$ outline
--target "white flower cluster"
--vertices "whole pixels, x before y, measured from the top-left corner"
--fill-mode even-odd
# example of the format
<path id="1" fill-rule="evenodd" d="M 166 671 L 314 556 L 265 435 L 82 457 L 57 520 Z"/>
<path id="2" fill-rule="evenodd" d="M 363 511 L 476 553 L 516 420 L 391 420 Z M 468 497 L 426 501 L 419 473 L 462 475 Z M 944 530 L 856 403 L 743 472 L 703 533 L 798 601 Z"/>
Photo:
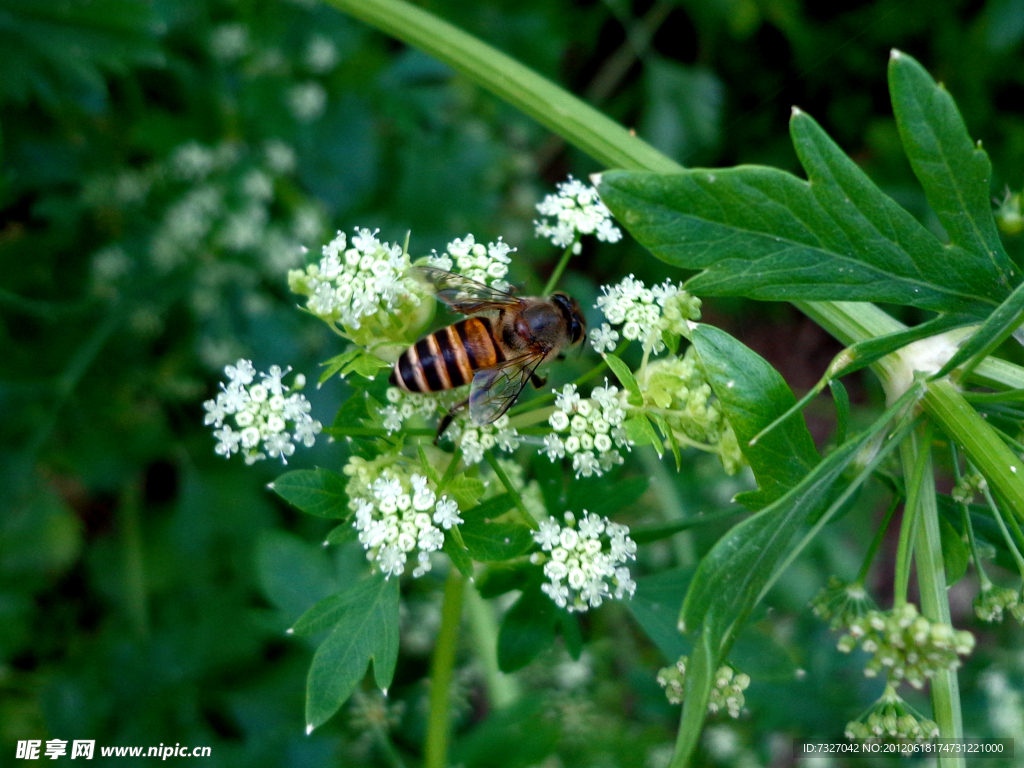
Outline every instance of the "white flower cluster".
<path id="1" fill-rule="evenodd" d="M 287 91 L 286 102 L 294 118 L 300 123 L 310 123 L 320 118 L 325 113 L 328 95 L 326 89 L 318 81 L 307 81 L 293 86 Z"/>
<path id="2" fill-rule="evenodd" d="M 375 561 L 387 578 L 400 575 L 405 571 L 408 555 L 417 550 L 417 565 L 411 574 L 416 579 L 431 570 L 430 553 L 441 549 L 445 540 L 442 531 L 462 522 L 457 503 L 446 495 L 438 498 L 426 477 L 416 473 L 407 473 L 397 464 L 380 469 L 373 463 L 353 457 L 343 471 L 354 478 L 347 487 L 350 499 L 349 506 L 355 513 L 353 524 L 357 531 L 359 540 L 366 550 L 368 560 Z"/>
<path id="3" fill-rule="evenodd" d="M 462 420 L 460 424 L 453 424 L 451 428 L 452 437 L 457 440 L 462 452 L 462 459 L 467 466 L 478 463 L 483 460 L 486 451 L 496 447 L 508 453 L 514 452 L 521 445 L 521 437 L 516 429 L 510 426 L 510 419 L 506 414 L 491 423 L 482 425 L 475 424 L 468 419 Z"/>
<path id="4" fill-rule="evenodd" d="M 567 248 L 573 244 L 573 252 L 578 254 L 582 248 L 576 236 L 594 234 L 601 241 L 615 243 L 622 239 L 622 232 L 613 224 L 610 211 L 600 199 L 596 189 L 569 176 L 567 181 L 557 184 L 558 194 L 548 194 L 535 208 L 546 219 L 534 220 L 536 236 L 550 240 L 556 247 Z"/>
<path id="5" fill-rule="evenodd" d="M 596 306 L 600 308 L 611 325 L 622 325 L 622 335 L 629 340 L 640 340 L 656 352 L 660 352 L 665 346 L 662 336 L 662 330 L 680 336 L 688 336 L 689 329 L 686 322 L 699 319 L 701 301 L 670 281 L 649 289 L 631 274 L 615 286 L 601 286 L 602 295 L 598 297 Z M 620 336 L 607 323 L 591 330 L 591 343 L 599 353 L 613 350 Z"/>
<path id="6" fill-rule="evenodd" d="M 549 580 L 540 587 L 558 606 L 572 612 L 582 612 L 600 606 L 606 598 L 622 599 L 626 595 L 633 597 L 636 586 L 625 563 L 636 556 L 637 545 L 629 536 L 629 527 L 609 521 L 607 517 L 591 514 L 585 510 L 579 524 L 571 511 L 564 514 L 565 527 L 551 518 L 541 521 L 539 530 L 534 532 L 534 539 L 548 555 L 536 553 L 530 559 L 536 564 L 544 563 L 544 574 Z"/>
<path id="7" fill-rule="evenodd" d="M 572 465 L 577 477 L 599 476 L 624 460 L 618 448 L 623 447 L 629 448 L 630 443 L 623 424 L 627 414 L 619 403 L 618 388 L 606 382 L 605 386 L 593 388 L 590 399 L 581 399 L 575 384 L 567 384 L 559 394 L 556 390 L 555 412 L 549 417 L 549 424 L 556 432 L 545 436 L 543 452 L 553 461 L 572 455 Z"/>
<path id="8" fill-rule="evenodd" d="M 464 276 L 500 291 L 508 291 L 509 283 L 504 279 L 508 273 L 511 260 L 510 254 L 516 250 L 499 238 L 497 242 L 492 242 L 485 245 L 476 242 L 473 234 L 467 234 L 465 238 L 457 238 L 448 244 L 445 252 L 439 256 L 435 253 L 426 260 L 429 266 L 448 271 L 455 271 Z"/>
<path id="9" fill-rule="evenodd" d="M 402 316 L 422 303 L 423 291 L 414 278 L 405 275 L 410 265 L 408 255 L 400 245 L 381 242 L 376 236 L 377 232 L 358 227 L 350 242 L 342 231 L 329 243 L 322 248 L 322 257 L 318 263 L 308 265 L 304 270 L 291 270 L 288 275 L 291 291 L 308 296 L 306 308 L 313 314 L 331 324 L 338 324 L 357 344 L 369 344 L 381 338 L 381 331 L 401 325 Z"/>
<path id="10" fill-rule="evenodd" d="M 436 413 L 438 406 L 438 399 L 432 394 L 409 393 L 397 387 L 389 387 L 386 394 L 388 404 L 381 411 L 384 421 L 384 427 L 389 434 L 401 430 L 405 421 L 417 414 L 429 418 Z"/>
<path id="11" fill-rule="evenodd" d="M 311 405 L 305 397 L 292 389 L 300 389 L 306 381 L 301 374 L 296 376 L 293 388 L 284 385 L 282 379 L 292 368 L 282 370 L 278 365 L 271 366 L 268 373 L 260 373 L 261 383 L 253 383 L 257 373 L 251 361 L 241 358 L 236 364 L 224 367 L 230 383 L 225 386 L 222 382 L 218 398 L 204 402 L 206 413 L 203 424 L 216 426 L 214 434 L 218 441 L 214 452 L 226 458 L 240 451 L 249 465 L 268 457 L 279 458 L 287 465 L 287 457 L 294 453 L 296 442 L 311 448 L 322 429 L 322 424 L 310 416 Z M 225 423 L 228 416 L 233 417 L 235 427 Z M 293 433 L 288 431 L 288 422 L 292 423 Z"/>

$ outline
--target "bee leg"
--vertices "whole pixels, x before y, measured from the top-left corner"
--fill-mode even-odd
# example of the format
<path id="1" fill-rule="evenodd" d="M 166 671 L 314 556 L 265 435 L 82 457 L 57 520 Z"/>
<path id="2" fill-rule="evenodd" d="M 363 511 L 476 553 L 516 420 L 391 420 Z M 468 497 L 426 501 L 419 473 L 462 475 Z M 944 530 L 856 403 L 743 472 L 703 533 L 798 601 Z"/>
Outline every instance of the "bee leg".
<path id="1" fill-rule="evenodd" d="M 436 447 L 440 438 L 450 425 L 456 414 L 468 405 L 468 399 L 452 407 L 444 416 L 439 423 L 437 432 L 433 443 Z"/>
<path id="2" fill-rule="evenodd" d="M 532 373 L 530 377 L 531 382 L 535 388 L 539 389 L 545 385 L 547 381 L 547 377 L 542 377 L 536 374 L 537 373 Z"/>

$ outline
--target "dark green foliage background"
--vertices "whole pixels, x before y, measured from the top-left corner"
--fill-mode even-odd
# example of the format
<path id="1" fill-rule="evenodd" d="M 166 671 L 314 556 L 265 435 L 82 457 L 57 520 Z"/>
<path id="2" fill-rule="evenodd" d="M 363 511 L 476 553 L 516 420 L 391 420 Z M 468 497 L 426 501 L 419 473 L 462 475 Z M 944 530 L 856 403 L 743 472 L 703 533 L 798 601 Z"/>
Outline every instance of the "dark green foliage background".
<path id="1" fill-rule="evenodd" d="M 263 489 L 280 468 L 217 459 L 199 404 L 216 390 L 219 342 L 258 365 L 291 364 L 314 381 L 317 363 L 342 351 L 326 329 L 296 311 L 282 279 L 246 266 L 218 285 L 212 310 L 196 311 L 195 290 L 237 257 L 215 247 L 167 274 L 147 268 L 148 243 L 178 192 L 162 186 L 139 208 L 96 196 L 103 180 L 165 162 L 183 143 L 237 141 L 251 160 L 267 139 L 281 139 L 296 149 L 298 166 L 275 181 L 274 221 L 312 204 L 326 226 L 306 243 L 315 250 L 336 228 L 381 227 L 383 239 L 401 240 L 409 229 L 416 257 L 467 232 L 519 246 L 511 278 L 537 290 L 558 256 L 531 237 L 532 205 L 566 174 L 598 171 L 594 164 L 444 67 L 313 1 L 0 0 L 0 630 L 0 764 L 8 764 L 19 738 L 96 739 L 99 745 L 210 744 L 215 765 L 376 765 L 383 757 L 345 713 L 308 738 L 303 732 L 304 682 L 314 644 L 283 633 L 304 610 L 366 570 L 358 548 L 319 548 L 331 521 L 302 517 Z M 680 0 L 676 3 L 435 0 L 424 5 L 588 98 L 685 165 L 760 163 L 799 171 L 786 126 L 792 104 L 812 115 L 882 188 L 933 230 L 939 229 L 902 153 L 884 83 L 889 48 L 910 52 L 954 94 L 972 135 L 983 140 L 995 166 L 994 192 L 1024 184 L 1024 5 L 1018 0 L 813 3 L 794 0 Z M 579 689 L 557 684 L 566 654 L 552 651 L 519 676 L 522 687 L 542 693 L 502 713 L 489 712 L 472 671 L 461 676 L 455 757 L 469 765 L 533 765 L 555 748 L 565 765 L 648 765 L 673 737 L 675 714 L 652 679 L 663 658 L 686 648 L 670 630 L 694 561 L 725 529 L 725 523 L 696 530 L 691 544 L 645 547 L 637 574 L 659 574 L 642 583 L 634 608 L 650 640 L 621 605 L 607 606 L 582 622 L 595 676 Z M 879 693 L 804 607 L 831 572 L 852 577 L 871 527 L 863 510 L 830 527 L 772 595 L 778 624 L 760 621 L 738 641 L 732 658 L 755 679 L 747 698 L 752 717 L 736 725 L 739 742 L 763 765 L 772 758 L 770 734 L 831 739 Z M 720 300 L 705 304 L 705 320 L 727 329 L 769 359 L 799 393 L 816 379 L 838 346 L 787 306 Z M 436 584 L 426 578 L 406 595 L 401 654 L 392 699 L 406 704 L 396 746 L 412 760 L 424 732 L 430 616 L 436 616 Z M 657 474 L 646 499 L 614 515 L 623 522 L 666 522 L 646 511 L 674 492 L 688 514 L 716 511 L 741 487 L 704 458 L 686 454 L 680 474 Z M 630 244 L 587 248 L 562 283 L 589 308 L 600 284 L 633 273 L 648 282 L 681 275 Z M 1008 626 L 981 631 L 979 650 L 962 675 L 967 732 L 987 735 L 988 705 L 976 679 L 993 664 L 1022 680 L 1002 650 L 1020 644 L 1021 633 Z M 135 261 L 130 277 L 99 291 L 91 270 L 94 254 L 115 242 Z M 328 93 L 324 116 L 308 124 L 294 119 L 286 104 L 290 87 L 318 81 Z M 251 55 L 228 64 L 210 54 L 210 36 L 225 22 L 247 26 Z M 339 62 L 325 75 L 304 69 L 303 51 L 314 32 L 335 41 Z M 293 467 L 341 467 L 346 449 L 326 443 L 294 457 Z M 346 389 L 335 382 L 311 394 L 316 417 L 328 423 Z M 955 622 L 973 628 L 970 577 L 954 591 Z M 811 411 L 814 437 L 826 444 L 831 410 Z M 851 387 L 855 406 L 878 400 L 866 379 Z M 546 497 L 559 481 L 546 461 L 537 463 Z M 582 357 L 567 361 L 554 378 L 568 378 L 588 367 Z M 492 747 L 511 737 L 523 743 L 519 756 Z M 700 758 L 709 765 L 734 760 L 711 749 Z M 270 50 L 279 54 L 273 68 L 253 63 Z M 652 465 L 638 460 L 626 472 L 651 475 Z"/>

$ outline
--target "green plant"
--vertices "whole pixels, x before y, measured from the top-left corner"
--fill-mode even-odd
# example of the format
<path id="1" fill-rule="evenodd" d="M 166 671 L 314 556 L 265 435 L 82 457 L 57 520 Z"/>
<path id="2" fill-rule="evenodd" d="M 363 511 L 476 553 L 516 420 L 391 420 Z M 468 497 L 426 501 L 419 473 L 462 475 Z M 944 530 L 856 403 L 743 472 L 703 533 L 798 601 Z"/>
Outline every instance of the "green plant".
<path id="1" fill-rule="evenodd" d="M 630 277 L 606 289 L 600 304 L 608 320 L 591 338 L 604 361 L 556 395 L 531 399 L 491 428 L 465 425 L 451 452 L 430 447 L 431 429 L 406 422 L 437 407 L 431 401 L 386 391 L 376 372 L 389 363 L 377 338 L 399 346 L 424 327 L 423 296 L 413 284 L 369 297 L 375 311 L 349 315 L 315 303 L 307 306 L 358 347 L 331 361 L 325 375 L 353 373 L 364 378 L 326 431 L 354 445 L 344 477 L 324 469 L 288 473 L 273 486 L 281 496 L 309 513 L 340 520 L 328 543 L 341 543 L 357 533 L 382 572 L 316 604 L 294 627 L 296 633 L 330 632 L 314 659 L 309 679 L 307 721 L 312 729 L 330 717 L 352 693 L 371 659 L 377 685 L 387 689 L 397 660 L 398 579 L 412 550 L 420 552 L 415 577 L 431 570 L 430 553 L 442 548 L 454 566 L 447 580 L 440 638 L 435 650 L 426 764 L 445 765 L 449 704 L 442 682 L 451 679 L 454 640 L 472 560 L 489 565 L 478 587 L 484 597 L 522 590 L 497 639 L 497 661 L 505 671 L 525 665 L 560 632 L 571 652 L 580 654 L 580 630 L 568 608 L 585 610 L 636 588 L 623 565 L 637 545 L 674 534 L 681 526 L 628 532 L 605 518 L 636 491 L 620 483 L 602 499 L 602 511 L 538 521 L 537 508 L 559 516 L 561 497 L 546 494 L 493 455 L 495 446 L 513 451 L 524 433 L 543 434 L 549 460 L 571 456 L 576 477 L 611 473 L 626 446 L 650 444 L 677 457 L 688 445 L 718 454 L 727 469 L 749 463 L 758 486 L 737 499 L 755 514 L 732 528 L 700 561 L 681 608 L 680 629 L 694 636 L 693 650 L 680 669 L 683 712 L 672 765 L 684 765 L 692 755 L 709 708 L 734 679 L 725 661 L 756 606 L 816 534 L 850 506 L 863 484 L 878 478 L 903 504 L 892 611 L 878 613 L 864 601 L 863 583 L 888 516 L 854 584 L 835 584 L 816 603 L 819 614 L 846 632 L 839 647 L 848 650 L 858 643 L 874 656 L 865 671 L 918 686 L 930 680 L 934 727 L 944 737 L 963 736 L 956 670 L 974 638 L 950 627 L 946 574 L 963 573 L 969 549 L 984 574 L 975 529 L 997 530 L 986 541 L 1022 566 L 1024 491 L 1017 428 L 1024 370 L 991 356 L 1020 325 L 1024 304 L 1020 273 L 1001 245 L 990 203 L 990 164 L 983 150 L 972 142 L 950 96 L 910 57 L 894 51 L 889 68 L 893 106 L 906 154 L 949 240 L 944 243 L 878 189 L 809 116 L 795 109 L 789 129 L 808 180 L 765 167 L 685 171 L 588 107 L 481 43 L 397 0 L 334 4 L 440 57 L 538 119 L 613 170 L 594 179 L 601 198 L 619 222 L 656 257 L 697 273 L 682 287 L 667 284 L 652 292 Z M 690 293 L 793 301 L 846 345 L 815 392 L 829 384 L 837 399 L 841 437 L 824 457 L 819 456 L 788 385 L 763 359 L 720 330 L 697 323 L 699 304 Z M 889 406 L 873 423 L 848 437 L 842 376 L 870 366 L 883 385 Z M 599 579 L 562 583 L 545 552 L 574 549 L 585 526 L 595 554 L 611 553 Z M 410 255 L 362 231 L 351 249 L 343 238 L 324 250 L 353 255 L 363 272 L 392 269 L 400 280 Z M 957 474 L 963 450 L 971 480 L 949 501 L 936 492 L 933 454 L 944 447 Z M 888 687 L 876 708 L 897 708 L 892 736 L 933 734 Z M 917 307 L 936 316 L 908 329 L 868 301 Z M 501 263 L 502 249 L 455 241 L 449 247 L 449 266 L 471 251 L 485 264 Z M 410 537 L 399 553 L 373 526 L 411 508 L 400 534 Z M 329 270 L 322 261 L 291 282 L 312 301 Z M 623 388 L 604 385 L 582 401 L 576 389 L 608 368 Z M 634 369 L 621 359 L 627 341 L 639 341 L 643 359 Z M 921 611 L 907 600 L 912 561 L 916 566 Z M 580 232 L 567 242 L 549 291 L 572 255 Z M 979 613 L 995 617 L 994 599 L 983 595 Z M 886 471 L 898 448 L 902 480 Z M 971 490 L 981 490 L 987 507 L 969 505 Z M 1018 603 L 1001 593 L 998 604 L 1012 610 Z"/>

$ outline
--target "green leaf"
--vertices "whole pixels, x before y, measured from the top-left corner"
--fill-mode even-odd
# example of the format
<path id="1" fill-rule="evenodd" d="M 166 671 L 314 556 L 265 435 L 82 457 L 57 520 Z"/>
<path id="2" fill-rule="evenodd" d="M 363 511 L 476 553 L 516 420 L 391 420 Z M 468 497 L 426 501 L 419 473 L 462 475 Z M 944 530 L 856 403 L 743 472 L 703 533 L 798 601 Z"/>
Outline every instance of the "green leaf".
<path id="1" fill-rule="evenodd" d="M 615 355 L 610 353 L 603 356 L 613 373 L 626 390 L 630 393 L 629 402 L 634 405 L 638 405 L 642 404 L 642 395 L 638 384 L 635 378 L 626 363 Z"/>
<path id="2" fill-rule="evenodd" d="M 584 510 L 603 516 L 612 516 L 640 500 L 649 486 L 648 477 L 637 475 L 609 483 L 603 478 L 582 478 L 570 484 L 565 508 L 580 513 Z"/>
<path id="3" fill-rule="evenodd" d="M 310 544 L 294 534 L 277 530 L 262 532 L 256 551 L 257 570 L 262 588 L 270 602 L 280 609 L 289 623 L 317 601 L 336 591 L 338 586 L 330 560 L 321 546 Z"/>
<path id="4" fill-rule="evenodd" d="M 336 356 L 320 364 L 324 369 L 319 378 L 319 384 L 323 384 L 335 375 L 338 374 L 362 352 L 358 349 L 354 349 Z"/>
<path id="5" fill-rule="evenodd" d="M 644 412 L 639 414 L 624 421 L 624 427 L 630 441 L 636 446 L 641 446 L 650 444 L 654 446 L 660 458 L 664 452 L 664 447 L 649 418 Z"/>
<path id="6" fill-rule="evenodd" d="M 460 509 L 470 509 L 476 505 L 486 489 L 485 485 L 478 479 L 459 474 L 451 479 L 444 490 L 444 494 L 449 495 L 455 499 Z"/>
<path id="7" fill-rule="evenodd" d="M 782 377 L 767 361 L 726 333 L 712 326 L 700 324 L 693 331 L 692 342 L 711 387 L 721 404 L 724 414 L 736 434 L 740 448 L 751 467 L 758 483 L 758 491 L 742 494 L 738 500 L 752 509 L 758 509 L 779 499 L 784 493 L 798 484 L 820 460 L 812 438 L 802 417 L 788 419 L 751 446 L 748 442 L 780 414 L 789 409 L 795 402 L 794 396 Z"/>
<path id="8" fill-rule="evenodd" d="M 984 323 L 957 351 L 934 377 L 938 378 L 946 375 L 958 367 L 965 364 L 972 370 L 980 360 L 988 356 L 1019 327 L 1024 316 L 1024 283 L 1015 289 L 1006 300 L 988 317 Z"/>
<path id="9" fill-rule="evenodd" d="M 603 174 L 599 188 L 602 198 L 619 220 L 652 254 L 673 265 L 703 271 L 687 282 L 687 289 L 699 295 L 733 295 L 768 300 L 823 300 L 880 301 L 983 316 L 1007 294 L 1004 287 L 992 281 L 992 270 L 960 249 L 946 247 L 895 202 L 883 194 L 806 113 L 795 111 L 790 125 L 795 147 L 809 178 L 806 182 L 778 169 L 755 166 L 661 174 L 616 171 Z"/>
<path id="10" fill-rule="evenodd" d="M 939 516 L 939 526 L 941 541 L 942 558 L 946 573 L 947 585 L 951 586 L 963 578 L 967 571 L 969 560 L 969 550 L 960 533 L 944 516 Z"/>
<path id="11" fill-rule="evenodd" d="M 635 619 L 649 639 L 658 647 L 667 663 L 672 664 L 681 656 L 690 654 L 692 642 L 681 634 L 678 625 L 679 610 L 693 575 L 692 567 L 668 571 L 637 579 L 636 592 L 627 604 Z"/>
<path id="12" fill-rule="evenodd" d="M 852 373 L 870 365 L 886 355 L 896 351 L 915 341 L 949 331 L 955 328 L 976 324 L 976 318 L 957 314 L 944 314 L 913 327 L 869 339 L 851 345 L 836 356 L 829 368 L 831 375 L 838 378 Z"/>
<path id="13" fill-rule="evenodd" d="M 284 499 L 304 512 L 318 517 L 343 519 L 349 516 L 348 499 L 345 489 L 347 481 L 344 476 L 324 468 L 318 468 L 314 470 L 295 470 L 281 476 L 270 485 L 271 489 Z"/>
<path id="14" fill-rule="evenodd" d="M 689 657 L 686 673 L 682 712 L 674 757 L 678 765 L 687 765 L 690 757 L 699 741 L 707 713 L 708 702 L 713 685 L 714 674 L 719 665 L 718 648 L 708 640 L 706 628 L 697 639 Z"/>
<path id="15" fill-rule="evenodd" d="M 682 465 L 680 448 L 674 432 L 663 415 L 655 413 L 648 414 L 662 434 L 663 439 L 667 441 L 672 451 L 677 467 L 677 471 L 681 470 Z"/>
<path id="16" fill-rule="evenodd" d="M 531 572 L 536 573 L 538 566 L 533 565 L 526 561 L 519 561 L 514 563 L 496 563 L 489 566 L 477 581 L 476 585 L 481 597 L 488 599 L 516 590 L 520 590 L 530 577 Z"/>
<path id="17" fill-rule="evenodd" d="M 336 545 L 343 545 L 358 538 L 358 531 L 349 521 L 337 526 L 330 531 L 324 539 L 323 546 Z"/>
<path id="18" fill-rule="evenodd" d="M 554 642 L 558 608 L 548 596 L 540 591 L 538 585 L 534 584 L 524 590 L 518 601 L 506 613 L 499 632 L 497 651 L 499 667 L 503 672 L 513 672 L 526 666 L 539 654 Z"/>
<path id="19" fill-rule="evenodd" d="M 849 396 L 845 387 L 837 380 L 830 380 L 829 386 L 832 393 L 836 408 L 837 416 L 837 428 L 835 442 L 841 444 L 846 441 L 850 418 L 850 403 Z"/>
<path id="20" fill-rule="evenodd" d="M 516 505 L 510 493 L 502 493 L 460 513 L 461 517 L 467 522 L 487 522 L 504 514 Z"/>
<path id="21" fill-rule="evenodd" d="M 453 526 L 450 530 L 445 533 L 444 543 L 442 549 L 448 555 L 452 562 L 462 575 L 468 579 L 473 579 L 473 565 L 464 543 L 458 526 Z"/>
<path id="22" fill-rule="evenodd" d="M 533 538 L 529 526 L 507 523 L 489 523 L 482 520 L 467 521 L 460 528 L 467 550 L 473 559 L 482 562 L 492 562 L 509 560 L 526 552 L 533 545 Z"/>
<path id="23" fill-rule="evenodd" d="M 315 653 L 307 680 L 306 722 L 308 728 L 315 728 L 328 720 L 347 700 L 372 661 L 376 685 L 385 691 L 391 684 L 397 659 L 399 640 L 399 579 L 386 579 L 379 573 L 361 580 L 338 596 L 339 600 L 331 603 L 329 610 L 322 609 L 320 621 L 326 621 L 328 614 L 337 619 L 336 625 Z"/>
<path id="24" fill-rule="evenodd" d="M 892 50 L 888 68 L 889 86 L 898 129 L 911 166 L 922 185 L 931 206 L 949 237 L 954 250 L 961 250 L 963 257 L 984 266 L 994 286 L 1001 288 L 1004 296 L 1021 281 L 1021 276 L 1005 252 L 995 225 L 990 198 L 991 163 L 980 144 L 974 145 L 953 99 L 945 89 L 938 85 L 917 61 L 900 51 Z"/>
<path id="25" fill-rule="evenodd" d="M 665 524 L 639 527 L 631 529 L 630 537 L 639 545 L 662 540 L 682 531 L 701 526 L 712 524 L 738 516 L 748 514 L 748 509 L 738 507 L 737 508 L 702 514 Z"/>
<path id="26" fill-rule="evenodd" d="M 343 379 L 351 373 L 356 373 L 365 378 L 372 380 L 376 377 L 377 372 L 382 368 L 389 368 L 391 364 L 362 349 L 354 349 L 336 356 L 321 364 L 325 369 L 320 376 L 318 383 L 322 384 L 338 373 Z"/>

